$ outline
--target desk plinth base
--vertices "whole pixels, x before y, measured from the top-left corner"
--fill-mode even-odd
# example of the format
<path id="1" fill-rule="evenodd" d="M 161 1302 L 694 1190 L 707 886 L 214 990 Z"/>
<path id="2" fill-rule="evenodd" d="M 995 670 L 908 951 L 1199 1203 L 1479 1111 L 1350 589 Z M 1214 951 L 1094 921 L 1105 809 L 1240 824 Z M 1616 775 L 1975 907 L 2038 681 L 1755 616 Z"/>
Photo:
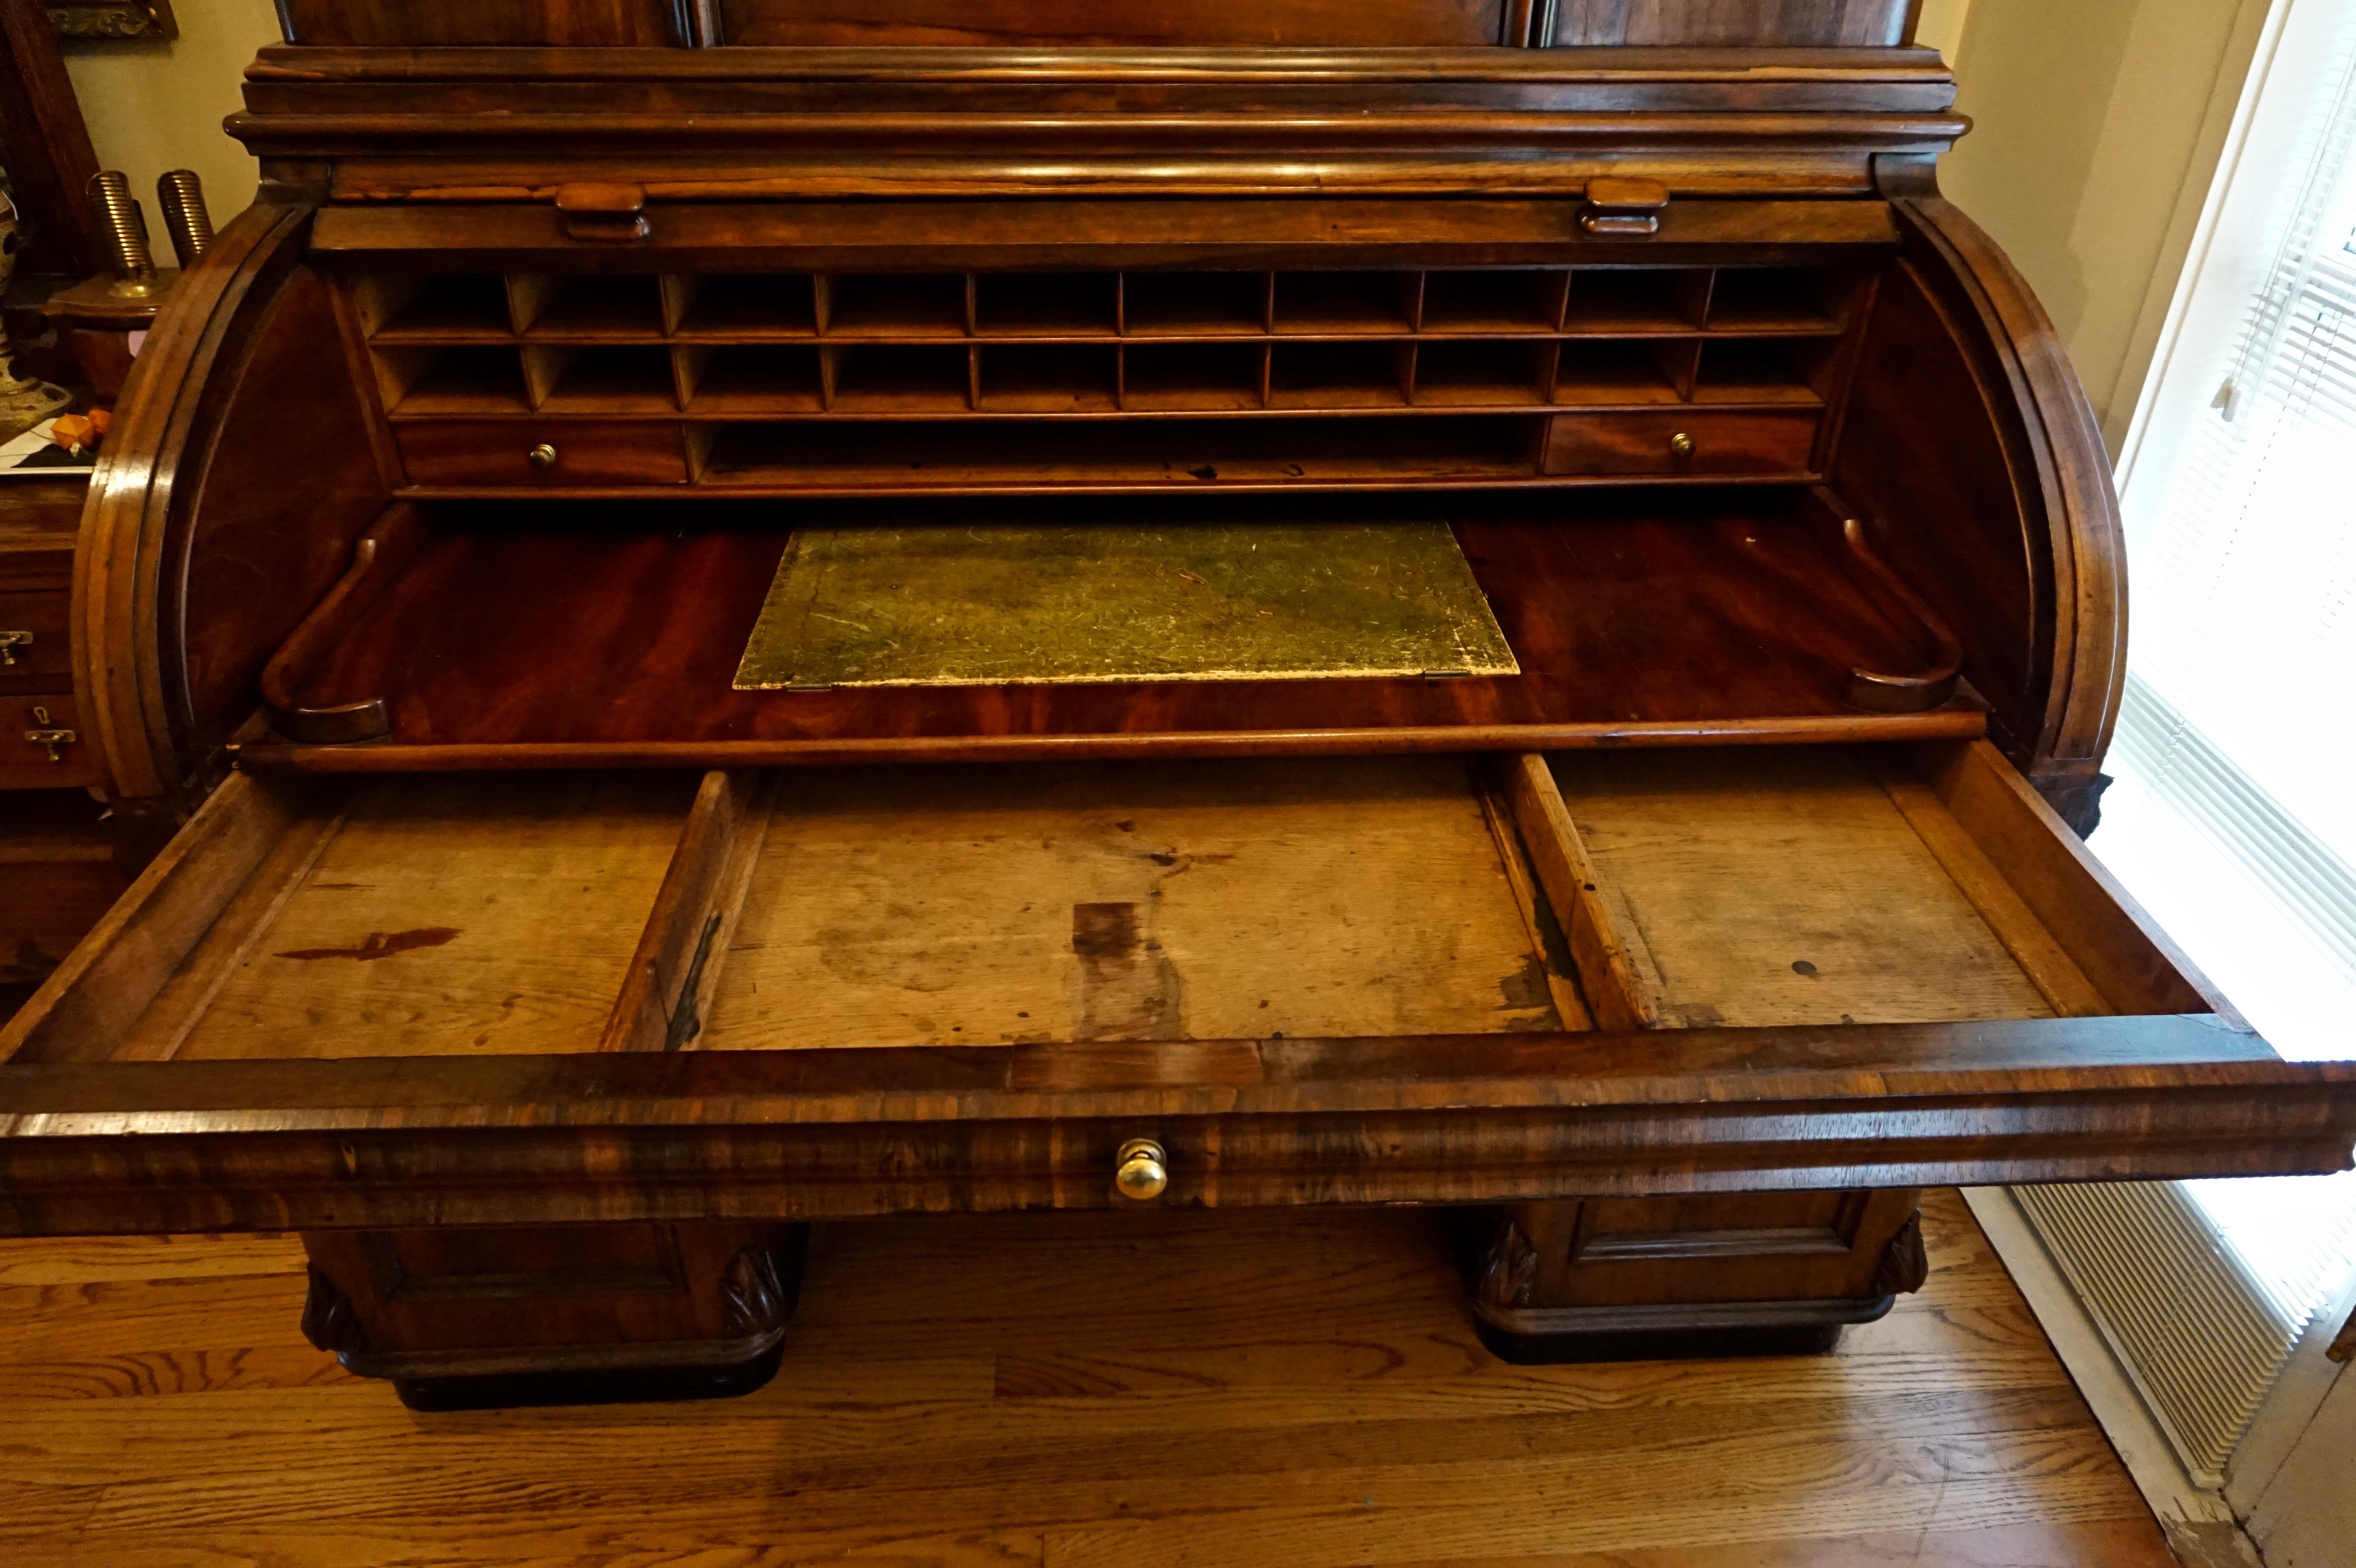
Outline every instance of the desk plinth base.
<path id="1" fill-rule="evenodd" d="M 799 1286 L 809 1228 L 799 1225 L 621 1224 L 306 1233 L 312 1273 L 303 1327 L 307 1338 L 354 1373 L 390 1380 L 406 1405 L 427 1411 L 706 1399 L 749 1393 L 775 1375 Z"/>
<path id="2" fill-rule="evenodd" d="M 1517 1364 L 1817 1354 L 1833 1350 L 1846 1327 L 1879 1319 L 1900 1295 L 1921 1287 L 1928 1270 L 1918 1218 L 1919 1193 L 1912 1189 L 1548 1202 L 1465 1212 L 1456 1221 L 1455 1238 L 1479 1338 L 1492 1353 Z"/>
<path id="3" fill-rule="evenodd" d="M 431 1411 L 734 1397 L 762 1387 L 776 1371 L 800 1285 L 807 1225 L 633 1224 L 310 1232 L 304 1237 L 313 1267 L 303 1327 L 307 1337 L 357 1374 L 388 1379 L 411 1408 Z M 1524 1363 L 1803 1354 L 1831 1350 L 1846 1326 L 1877 1319 L 1927 1274 L 1913 1189 L 1543 1202 L 1458 1213 L 1454 1231 L 1479 1337 L 1502 1360 Z"/>

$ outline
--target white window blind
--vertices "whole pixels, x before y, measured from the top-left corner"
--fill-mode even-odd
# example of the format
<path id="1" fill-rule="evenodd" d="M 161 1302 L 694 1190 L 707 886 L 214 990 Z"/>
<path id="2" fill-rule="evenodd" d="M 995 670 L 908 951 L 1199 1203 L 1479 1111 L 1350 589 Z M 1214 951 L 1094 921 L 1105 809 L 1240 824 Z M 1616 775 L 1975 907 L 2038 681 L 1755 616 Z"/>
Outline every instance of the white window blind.
<path id="1" fill-rule="evenodd" d="M 2121 475 L 2130 566 L 2130 671 L 2109 769 L 2116 778 L 2091 846 L 2286 1056 L 2356 1057 L 2356 6 L 2344 0 L 2277 0 L 2276 16 L 2167 343 Z M 2356 1180 L 2334 1178 L 2022 1192 L 2020 1200 L 2196 1477 L 2216 1478 L 2308 1317 L 2356 1268 Z"/>
<path id="2" fill-rule="evenodd" d="M 2143 451 L 2131 530 L 2131 666 L 2146 709 L 2131 726 L 2158 740 L 2159 754 L 2137 761 L 2164 789 L 2199 765 L 2179 756 L 2174 737 L 2193 732 L 2281 806 L 2290 837 L 2252 820 L 2237 825 L 2251 868 L 2294 897 L 2313 900 L 2317 933 L 2356 968 L 2356 908 L 2314 856 L 2322 849 L 2343 867 L 2356 857 L 2356 730 L 2344 717 L 2356 698 L 2356 10 L 2342 6 L 2329 65 L 2274 166 L 2241 171 L 2277 193 L 2272 203 L 2235 203 L 2224 220 L 2273 231 L 2237 237 L 2221 280 L 2241 295 L 2233 331 L 2207 351 L 2189 343 L 2169 373 L 2210 394 L 2192 418 L 2177 423 L 2174 451 Z M 2243 802 L 2212 793 L 2200 809 L 2249 815 Z"/>

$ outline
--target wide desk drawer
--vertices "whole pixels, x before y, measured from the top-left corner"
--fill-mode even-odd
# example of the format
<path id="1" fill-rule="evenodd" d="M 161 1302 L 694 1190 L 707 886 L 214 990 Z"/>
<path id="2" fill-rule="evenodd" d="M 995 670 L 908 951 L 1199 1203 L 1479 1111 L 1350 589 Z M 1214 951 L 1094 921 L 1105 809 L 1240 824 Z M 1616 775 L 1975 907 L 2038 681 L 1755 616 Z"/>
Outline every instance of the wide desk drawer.
<path id="1" fill-rule="evenodd" d="M 0 697 L 0 791 L 80 787 L 101 783 L 96 751 L 81 727 L 73 696 L 67 692 Z"/>
<path id="2" fill-rule="evenodd" d="M 1663 411 L 1559 414 L 1549 419 L 1541 470 L 1547 475 L 1792 475 L 1809 472 L 1821 414 L 1815 409 L 1719 411 L 1685 409 Z"/>
<path id="3" fill-rule="evenodd" d="M 395 436 L 409 485 L 422 487 L 507 485 L 550 489 L 682 484 L 688 479 L 685 440 L 676 424 L 575 421 L 409 422 L 395 425 Z"/>
<path id="4" fill-rule="evenodd" d="M 70 689 L 72 682 L 69 644 L 70 592 L 62 589 L 0 592 L 0 693 L 26 694 Z"/>
<path id="5" fill-rule="evenodd" d="M 2356 1136 L 2356 1067 L 2283 1061 L 2211 999 L 1992 747 L 1954 745 L 876 770 L 231 777 L 0 1041 L 0 1228 L 17 1232 L 817 1218 L 909 1211 L 1120 1207 L 1116 1157 L 1130 1138 L 1162 1146 L 1168 1187 L 1145 1200 L 1195 1205 L 1470 1201 L 2337 1169 Z"/>

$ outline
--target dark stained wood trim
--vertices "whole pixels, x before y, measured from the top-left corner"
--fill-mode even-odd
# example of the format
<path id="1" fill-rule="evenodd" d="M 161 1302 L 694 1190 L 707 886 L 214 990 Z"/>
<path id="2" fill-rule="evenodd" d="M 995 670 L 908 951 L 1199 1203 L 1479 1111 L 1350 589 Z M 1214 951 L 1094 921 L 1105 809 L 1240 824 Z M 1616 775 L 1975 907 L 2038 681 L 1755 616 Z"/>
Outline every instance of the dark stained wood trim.
<path id="1" fill-rule="evenodd" d="M 1916 714 L 1864 714 L 1758 720 L 1360 729 L 912 737 L 884 735 L 842 739 L 687 741 L 434 743 L 315 746 L 257 741 L 235 748 L 240 767 L 340 773 L 445 772 L 487 768 L 557 770 L 587 767 L 690 767 L 809 766 L 864 763 L 992 763 L 1201 757 L 1357 755 L 1529 750 L 1586 750 L 1630 746 L 1701 746 L 1976 739 L 1985 733 L 1985 713 L 1974 703 Z"/>
<path id="2" fill-rule="evenodd" d="M 1323 48 L 1261 49 L 1161 48 L 731 47 L 720 54 L 623 48 L 351 48 L 273 45 L 264 47 L 245 74 L 250 84 L 281 81 L 305 86 L 361 81 L 545 83 L 552 80 L 634 81 L 676 84 L 698 81 L 1049 82 L 1088 85 L 1232 80 L 1260 82 L 1534 82 L 1656 84 L 1699 80 L 1762 84 L 1819 80 L 1861 86 L 1889 83 L 1954 86 L 1952 75 L 1937 51 L 1927 48 L 1754 49 L 1652 46 L 1569 47 L 1523 52 L 1478 48 L 1421 49 Z"/>
<path id="3" fill-rule="evenodd" d="M 2115 1012 L 2210 1011 L 2238 1023 L 2241 1017 L 2038 793 L 1988 741 L 1956 746 L 1927 747 L 1917 753 L 1922 777 L 1954 822 Z"/>
<path id="4" fill-rule="evenodd" d="M 1908 1026 L 1161 1044 L 0 1067 L 0 1233 L 691 1219 L 800 1219 L 898 1211 L 1108 1206 L 1111 1157 L 1121 1139 L 1150 1133 L 1172 1151 L 1171 1202 L 1204 1206 L 1478 1200 L 2341 1169 L 2356 1136 L 2356 1063 L 2283 1063 L 2254 1037 L 2206 1016 Z"/>
<path id="5" fill-rule="evenodd" d="M 1937 155 L 1968 128 L 1952 111 L 1953 80 L 1928 51 L 1460 50 L 271 50 L 248 75 L 248 108 L 230 126 L 259 156 L 336 157 L 339 200 L 496 200 L 562 180 L 578 162 L 646 186 L 656 202 L 769 197 L 1035 194 L 1056 190 L 1171 192 L 1578 192 L 1597 174 L 1657 178 L 1679 195 L 1870 194 L 1875 156 Z"/>
<path id="6" fill-rule="evenodd" d="M 184 628 L 165 625 L 166 538 L 182 480 L 192 496 L 202 471 L 207 443 L 252 329 L 301 260 L 309 211 L 257 204 L 223 228 L 199 263 L 182 274 L 133 367 L 93 478 L 77 562 L 72 613 L 78 703 L 118 796 L 173 796 L 201 760 L 187 756 Z"/>
<path id="7" fill-rule="evenodd" d="M 487 268 L 551 265 L 692 271 L 711 265 L 810 271 L 1009 269 L 1068 262 L 1070 231 L 1078 225 L 1108 237 L 1089 248 L 1092 263 L 1122 268 L 1197 265 L 1253 270 L 1325 261 L 1344 244 L 1359 264 L 1394 266 L 1588 262 L 1711 263 L 1730 243 L 1759 248 L 1750 260 L 1812 264 L 1866 260 L 1894 251 L 1900 235 L 1883 201 L 1751 199 L 1671 204 L 1658 234 L 1641 240 L 1594 237 L 1578 225 L 1579 208 L 1562 202 L 1483 197 L 1445 200 L 1337 197 L 1280 201 L 1209 197 L 1107 201 L 967 200 L 953 210 L 909 201 L 811 201 L 790 206 L 735 199 L 684 201 L 701 187 L 656 177 L 653 199 L 676 187 L 683 202 L 650 208 L 651 240 L 623 251 L 570 238 L 550 186 L 540 201 L 527 200 L 537 185 L 425 208 L 337 206 L 318 214 L 311 245 L 323 262 L 357 265 L 423 251 Z"/>
<path id="8" fill-rule="evenodd" d="M 1597 872 L 1544 756 L 1526 752 L 1503 762 L 1505 795 L 1536 875 L 1569 949 L 1588 1006 L 1601 1029 L 1643 1029 L 1662 1027 L 1660 999 L 1644 981 L 1601 893 Z"/>
<path id="9" fill-rule="evenodd" d="M 714 771 L 705 775 L 682 828 L 677 847 L 598 1048 L 616 1051 L 680 1051 L 696 1038 L 767 828 L 776 780 L 774 773 Z"/>
<path id="10" fill-rule="evenodd" d="M 2126 637 L 2125 544 L 2109 456 L 2089 402 L 2056 330 L 2027 283 L 1983 229 L 1954 205 L 1934 195 L 1901 195 L 1891 207 L 1913 250 L 1942 263 L 1943 283 L 1975 313 L 2019 414 L 2024 482 L 2040 502 L 2051 576 L 2051 674 L 2046 706 L 2034 732 L 2002 732 L 1998 737 L 2031 782 L 2063 804 L 2091 783 L 2111 740 L 2124 684 Z"/>

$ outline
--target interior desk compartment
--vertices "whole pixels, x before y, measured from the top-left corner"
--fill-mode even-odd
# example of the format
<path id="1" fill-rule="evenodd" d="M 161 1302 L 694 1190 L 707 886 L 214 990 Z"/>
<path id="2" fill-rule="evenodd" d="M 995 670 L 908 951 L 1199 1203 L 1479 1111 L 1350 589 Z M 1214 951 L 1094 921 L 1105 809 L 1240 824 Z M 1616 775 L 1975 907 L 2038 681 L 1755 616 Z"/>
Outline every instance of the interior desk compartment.
<path id="1" fill-rule="evenodd" d="M 1847 528 L 1837 499 L 1805 487 L 1693 486 L 1558 500 L 1472 494 L 1371 507 L 1343 498 L 1141 502 L 1042 497 L 916 511 L 896 501 L 706 506 L 399 503 L 365 537 L 348 572 L 282 644 L 260 682 L 273 731 L 241 743 L 246 766 L 343 772 L 638 764 L 725 766 L 918 760 L 975 762 L 1290 751 L 1532 750 L 1648 741 L 1973 738 L 1986 731 L 1985 703 L 1960 681 L 1954 633 L 1883 561 L 1870 530 Z M 1519 674 L 1449 678 L 1163 679 L 740 690 L 732 684 L 794 528 L 916 527 L 954 522 L 1015 531 L 1114 521 L 1175 532 L 1194 524 L 1364 527 L 1369 520 L 1447 520 L 1519 664 Z M 1197 579 L 1173 578 L 1173 595 L 1211 591 Z"/>
<path id="2" fill-rule="evenodd" d="M 1169 1151 L 1168 1203 L 1454 1202 L 2337 1168 L 2356 1118 L 2356 1072 L 2283 1061 L 2210 995 L 1985 741 L 1900 746 L 918 769 L 337 778 L 233 776 L 0 1040 L 0 1198 L 15 1228 L 78 1231 L 814 1218 L 910 1210 L 1108 1206 L 1118 1147 L 1151 1136 Z"/>

